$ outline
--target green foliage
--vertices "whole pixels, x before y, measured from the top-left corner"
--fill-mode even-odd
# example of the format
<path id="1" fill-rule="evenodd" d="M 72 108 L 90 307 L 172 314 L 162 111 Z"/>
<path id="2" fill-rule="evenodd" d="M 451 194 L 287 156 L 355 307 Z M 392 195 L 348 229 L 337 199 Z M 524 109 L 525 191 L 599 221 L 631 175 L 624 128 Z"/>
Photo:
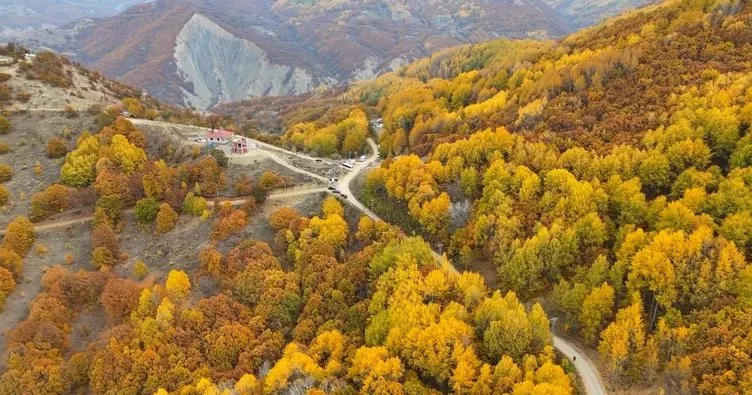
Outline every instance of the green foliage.
<path id="1" fill-rule="evenodd" d="M 6 134 L 10 131 L 11 125 L 9 121 L 4 116 L 0 115 L 0 134 Z"/>
<path id="2" fill-rule="evenodd" d="M 216 149 L 210 149 L 209 153 L 217 162 L 222 168 L 227 167 L 229 160 L 224 151 Z"/>
<path id="3" fill-rule="evenodd" d="M 149 224 L 153 222 L 157 216 L 157 215 L 160 210 L 160 205 L 158 201 L 151 197 L 139 199 L 134 208 L 134 215 L 139 222 L 143 224 Z"/>

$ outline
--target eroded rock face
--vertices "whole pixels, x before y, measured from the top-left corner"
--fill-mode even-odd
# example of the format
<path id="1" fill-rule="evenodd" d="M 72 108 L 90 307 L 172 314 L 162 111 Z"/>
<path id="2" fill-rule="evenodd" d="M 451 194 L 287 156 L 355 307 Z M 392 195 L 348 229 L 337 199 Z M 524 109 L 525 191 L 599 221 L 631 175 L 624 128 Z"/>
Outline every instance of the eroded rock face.
<path id="1" fill-rule="evenodd" d="M 318 78 L 306 69 L 272 62 L 262 48 L 250 41 L 235 36 L 203 15 L 195 14 L 184 26 L 177 37 L 174 56 L 179 76 L 190 88 L 182 88 L 186 104 L 202 109 L 207 109 L 217 104 L 263 96 L 274 96 L 304 93 L 322 84 Z"/>

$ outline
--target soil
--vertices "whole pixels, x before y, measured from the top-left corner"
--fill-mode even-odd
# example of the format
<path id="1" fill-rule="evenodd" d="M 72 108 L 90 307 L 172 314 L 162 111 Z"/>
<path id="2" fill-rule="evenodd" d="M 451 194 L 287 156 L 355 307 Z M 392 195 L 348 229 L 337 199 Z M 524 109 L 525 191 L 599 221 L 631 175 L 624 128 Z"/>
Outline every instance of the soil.
<path id="1" fill-rule="evenodd" d="M 64 160 L 63 158 L 53 159 L 47 158 L 46 153 L 47 141 L 56 136 L 68 135 L 69 149 L 74 147 L 77 136 L 91 127 L 94 117 L 87 114 L 79 114 L 77 118 L 68 119 L 63 113 L 55 112 L 28 112 L 12 114 L 8 118 L 12 126 L 8 134 L 0 136 L 0 142 L 5 142 L 10 146 L 11 151 L 0 156 L 0 163 L 8 163 L 13 168 L 13 178 L 4 184 L 10 194 L 10 204 L 0 210 L 0 228 L 4 228 L 11 219 L 19 215 L 28 215 L 31 196 L 59 180 L 60 169 Z M 34 169 L 38 162 L 41 166 L 41 173 L 37 174 Z"/>
<path id="2" fill-rule="evenodd" d="M 72 66 L 65 66 L 66 72 L 70 72 L 73 77 L 73 88 L 56 88 L 36 80 L 29 80 L 18 73 L 18 65 L 11 66 L 0 66 L 0 73 L 10 74 L 12 78 L 7 83 L 15 93 L 23 92 L 31 94 L 29 101 L 24 103 L 16 101 L 5 108 L 12 111 L 24 109 L 54 109 L 61 110 L 68 106 L 80 112 L 85 111 L 92 105 L 97 104 L 103 107 L 119 104 L 118 100 L 114 98 L 113 94 L 99 82 L 93 82 L 86 76 L 81 74 Z"/>

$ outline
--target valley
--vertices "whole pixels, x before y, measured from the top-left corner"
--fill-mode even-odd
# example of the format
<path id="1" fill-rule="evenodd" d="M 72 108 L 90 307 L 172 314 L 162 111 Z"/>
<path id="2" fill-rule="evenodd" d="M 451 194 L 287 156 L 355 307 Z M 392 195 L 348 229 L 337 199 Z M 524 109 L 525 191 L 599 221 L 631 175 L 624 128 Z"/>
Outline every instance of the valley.
<path id="1" fill-rule="evenodd" d="M 577 14 L 586 7 L 591 14 L 570 26 L 570 14 L 563 14 L 542 0 L 507 1 L 413 1 L 369 0 L 302 3 L 283 1 L 257 0 L 250 2 L 189 0 L 157 0 L 130 8 L 119 15 L 93 20 L 81 20 L 58 29 L 43 29 L 27 32 L 0 34 L 0 40 L 16 41 L 35 48 L 48 48 L 68 55 L 88 67 L 147 91 L 161 100 L 205 110 L 216 105 L 258 97 L 297 94 L 376 77 L 382 73 L 395 71 L 412 61 L 447 47 L 501 37 L 530 38 L 558 38 L 574 28 L 592 24 L 607 15 L 630 7 L 643 5 L 642 0 L 606 3 L 603 9 L 590 6 L 597 1 L 552 4 L 563 9 L 571 6 Z"/>

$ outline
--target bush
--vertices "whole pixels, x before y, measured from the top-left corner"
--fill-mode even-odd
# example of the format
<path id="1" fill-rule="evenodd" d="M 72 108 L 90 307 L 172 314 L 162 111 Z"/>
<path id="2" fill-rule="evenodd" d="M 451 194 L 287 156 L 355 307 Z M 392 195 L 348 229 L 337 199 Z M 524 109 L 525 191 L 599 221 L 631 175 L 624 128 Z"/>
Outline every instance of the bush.
<path id="1" fill-rule="evenodd" d="M 12 168 L 8 164 L 2 163 L 0 163 L 0 182 L 5 182 L 10 181 L 13 175 L 13 171 Z"/>
<path id="2" fill-rule="evenodd" d="M 4 247 L 0 247 L 0 267 L 5 268 L 13 274 L 15 278 L 19 278 L 21 276 L 23 269 L 23 258 L 14 251 L 10 249 Z"/>
<path id="3" fill-rule="evenodd" d="M 30 217 L 31 221 L 36 222 L 44 219 L 56 213 L 62 212 L 67 209 L 70 203 L 70 197 L 68 189 L 62 185 L 56 184 L 49 187 L 44 191 L 36 194 L 32 196 L 31 204 Z"/>
<path id="4" fill-rule="evenodd" d="M 10 196 L 8 190 L 2 185 L 0 185 L 0 206 L 4 206 L 8 204 L 10 201 Z"/>
<path id="5" fill-rule="evenodd" d="M 228 164 L 229 160 L 224 151 L 216 149 L 212 149 L 210 152 L 211 156 L 214 157 L 218 164 L 222 167 L 226 167 Z"/>
<path id="6" fill-rule="evenodd" d="M 260 188 L 267 191 L 278 187 L 283 184 L 283 180 L 278 174 L 271 171 L 265 171 L 261 176 L 259 180 L 258 184 Z"/>
<path id="7" fill-rule="evenodd" d="M 66 155 L 68 151 L 68 146 L 67 142 L 63 139 L 58 137 L 54 137 L 48 141 L 47 146 L 47 158 L 58 158 L 62 157 Z"/>
<path id="8" fill-rule="evenodd" d="M 14 278 L 11 272 L 4 268 L 0 267 L 0 297 L 7 295 L 11 291 L 15 288 L 16 283 Z"/>
<path id="9" fill-rule="evenodd" d="M 193 192 L 189 192 L 186 196 L 183 203 L 182 210 L 184 212 L 195 216 L 199 216 L 203 214 L 204 210 L 206 210 L 208 206 L 206 200 L 202 197 L 196 197 Z"/>
<path id="10" fill-rule="evenodd" d="M 35 234 L 33 225 L 26 217 L 20 216 L 15 218 L 12 222 L 8 224 L 5 235 L 3 239 L 2 246 L 17 253 L 20 257 L 25 257 L 30 249 L 35 240 Z"/>
<path id="11" fill-rule="evenodd" d="M 64 110 L 64 111 L 66 118 L 70 119 L 78 117 L 78 113 L 76 110 L 76 109 L 69 105 L 67 105 Z"/>
<path id="12" fill-rule="evenodd" d="M 5 154 L 11 151 L 11 149 L 8 143 L 4 142 L 0 142 L 0 155 L 3 154 Z"/>
<path id="13" fill-rule="evenodd" d="M 10 130 L 11 125 L 10 123 L 4 116 L 0 115 L 0 134 L 7 134 Z"/>
<path id="14" fill-rule="evenodd" d="M 133 274 L 137 279 L 141 280 L 145 278 L 148 274 L 148 267 L 143 261 L 139 260 L 134 263 L 133 270 Z"/>
<path id="15" fill-rule="evenodd" d="M 115 257 L 109 249 L 103 247 L 99 247 L 94 250 L 92 254 L 92 265 L 97 269 L 105 267 L 111 267 L 115 265 L 117 261 Z"/>
<path id="16" fill-rule="evenodd" d="M 31 98 L 31 94 L 28 92 L 20 92 L 15 95 L 16 100 L 17 100 L 22 103 L 27 103 Z"/>
<path id="17" fill-rule="evenodd" d="M 178 213 L 173 210 L 172 207 L 165 203 L 160 205 L 159 211 L 157 215 L 156 222 L 156 229 L 158 233 L 166 233 L 173 229 L 176 225 L 178 220 Z"/>
<path id="18" fill-rule="evenodd" d="M 94 266 L 98 268 L 105 266 L 113 266 L 116 262 L 119 255 L 119 241 L 111 226 L 106 220 L 94 227 L 91 237 L 91 247 L 94 260 Z"/>
<path id="19" fill-rule="evenodd" d="M 134 210 L 134 214 L 136 218 L 140 223 L 147 224 L 153 222 L 157 215 L 160 209 L 159 202 L 155 199 L 151 197 L 140 199 L 136 204 Z"/>
<path id="20" fill-rule="evenodd" d="M 102 112 L 102 105 L 100 104 L 92 104 L 86 110 L 87 113 L 89 113 L 89 115 L 95 115 L 93 116 L 99 115 L 100 112 Z"/>

